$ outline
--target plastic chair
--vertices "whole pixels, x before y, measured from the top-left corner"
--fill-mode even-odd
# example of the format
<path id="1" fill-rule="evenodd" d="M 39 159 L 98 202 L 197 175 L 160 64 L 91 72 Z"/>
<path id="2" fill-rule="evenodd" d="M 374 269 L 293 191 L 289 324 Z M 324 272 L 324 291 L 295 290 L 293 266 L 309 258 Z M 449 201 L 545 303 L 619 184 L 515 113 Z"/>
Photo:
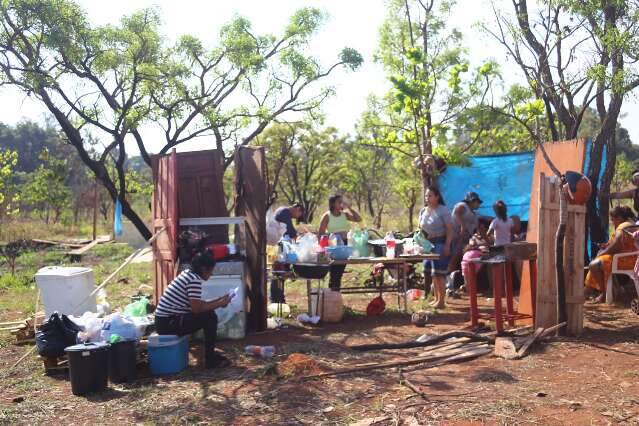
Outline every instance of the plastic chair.
<path id="1" fill-rule="evenodd" d="M 630 252 L 615 254 L 613 255 L 612 266 L 612 271 L 610 275 L 606 284 L 606 304 L 613 304 L 613 274 L 622 274 L 626 275 L 632 279 L 634 283 L 638 296 L 639 296 L 639 278 L 635 274 L 633 269 L 619 269 L 618 264 L 620 258 L 632 256 L 636 257 L 639 256 L 639 251 Z"/>

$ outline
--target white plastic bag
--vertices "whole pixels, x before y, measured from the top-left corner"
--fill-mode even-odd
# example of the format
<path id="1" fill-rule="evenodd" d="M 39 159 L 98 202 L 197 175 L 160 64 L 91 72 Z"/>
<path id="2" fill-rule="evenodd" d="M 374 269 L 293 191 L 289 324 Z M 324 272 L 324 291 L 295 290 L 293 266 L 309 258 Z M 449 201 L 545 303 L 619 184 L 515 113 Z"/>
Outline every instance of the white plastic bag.
<path id="1" fill-rule="evenodd" d="M 295 249 L 297 256 L 299 262 L 308 263 L 313 263 L 317 261 L 317 253 L 319 248 L 318 239 L 316 235 L 311 233 L 308 233 L 303 235 L 299 238 L 297 243 Z"/>
<path id="2" fill-rule="evenodd" d="M 69 318 L 83 330 L 78 333 L 77 339 L 79 343 L 92 342 L 96 342 L 101 340 L 101 333 L 104 320 L 98 317 L 100 315 L 92 312 L 91 312 L 85 312 L 82 316 L 78 317 L 69 316 Z"/>
<path id="3" fill-rule="evenodd" d="M 236 289 L 230 291 L 235 294 L 235 295 L 227 306 L 216 309 L 215 312 L 217 316 L 218 322 L 218 327 L 224 324 L 230 320 L 238 313 L 244 311 L 244 300 L 240 295 L 239 288 L 234 288 Z"/>
<path id="4" fill-rule="evenodd" d="M 286 224 L 279 222 L 275 219 L 275 214 L 270 208 L 266 215 L 266 223 L 267 245 L 276 245 L 282 237 L 286 231 Z"/>
<path id="5" fill-rule="evenodd" d="M 137 323 L 130 317 L 117 312 L 105 317 L 100 337 L 102 341 L 109 341 L 110 337 L 115 334 L 119 335 L 121 339 L 126 341 L 135 340 L 139 340 L 144 334 L 146 327 L 146 325 L 142 323 Z"/>

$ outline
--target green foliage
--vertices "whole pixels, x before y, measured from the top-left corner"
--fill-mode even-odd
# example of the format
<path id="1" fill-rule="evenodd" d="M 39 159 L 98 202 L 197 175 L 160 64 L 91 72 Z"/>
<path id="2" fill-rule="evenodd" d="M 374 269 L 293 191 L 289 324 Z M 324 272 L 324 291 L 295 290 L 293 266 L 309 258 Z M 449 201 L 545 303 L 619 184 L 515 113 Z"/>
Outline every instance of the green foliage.
<path id="1" fill-rule="evenodd" d="M 49 223 L 50 213 L 53 212 L 53 221 L 55 224 L 59 220 L 63 210 L 68 205 L 71 198 L 71 191 L 66 185 L 68 165 L 66 160 L 53 157 L 48 150 L 44 150 L 39 157 L 43 163 L 33 173 L 29 174 L 28 180 L 22 188 L 23 197 L 23 201 L 43 212 L 46 222 Z"/>
<path id="2" fill-rule="evenodd" d="M 344 141 L 338 137 L 336 129 L 332 128 L 319 129 L 308 123 L 297 123 L 295 124 L 277 124 L 270 126 L 258 140 L 257 145 L 265 147 L 269 174 L 268 178 L 271 191 L 275 192 L 279 202 L 301 202 L 305 209 L 306 221 L 313 221 L 319 205 L 324 205 L 330 192 L 341 186 L 342 182 L 340 171 L 345 157 L 342 153 Z"/>
<path id="3" fill-rule="evenodd" d="M 14 204 L 12 203 L 18 200 L 18 196 L 16 195 L 9 194 L 9 190 L 11 183 L 13 172 L 17 164 L 18 158 L 16 151 L 6 150 L 0 150 L 0 217 L 7 213 L 11 214 L 16 213 Z"/>

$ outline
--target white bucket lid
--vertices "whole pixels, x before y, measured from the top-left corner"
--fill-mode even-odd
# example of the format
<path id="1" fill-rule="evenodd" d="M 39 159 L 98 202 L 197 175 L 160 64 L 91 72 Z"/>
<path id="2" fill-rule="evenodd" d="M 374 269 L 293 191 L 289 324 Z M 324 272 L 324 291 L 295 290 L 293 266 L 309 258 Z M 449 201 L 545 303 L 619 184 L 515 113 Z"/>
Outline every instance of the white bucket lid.
<path id="1" fill-rule="evenodd" d="M 92 268 L 80 267 L 73 267 L 51 266 L 41 268 L 37 271 L 36 276 L 52 276 L 61 277 L 59 276 L 67 277 L 84 274 L 92 272 Z"/>

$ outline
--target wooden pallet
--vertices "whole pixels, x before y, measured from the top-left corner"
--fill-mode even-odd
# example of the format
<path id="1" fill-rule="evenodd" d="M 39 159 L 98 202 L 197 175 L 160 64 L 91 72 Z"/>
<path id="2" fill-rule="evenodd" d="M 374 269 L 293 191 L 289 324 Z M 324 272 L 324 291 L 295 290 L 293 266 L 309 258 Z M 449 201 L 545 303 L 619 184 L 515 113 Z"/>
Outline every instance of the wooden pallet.
<path id="1" fill-rule="evenodd" d="M 61 357 L 40 357 L 43 363 L 44 369 L 46 375 L 53 375 L 63 373 L 68 370 L 68 360 L 66 355 Z"/>

